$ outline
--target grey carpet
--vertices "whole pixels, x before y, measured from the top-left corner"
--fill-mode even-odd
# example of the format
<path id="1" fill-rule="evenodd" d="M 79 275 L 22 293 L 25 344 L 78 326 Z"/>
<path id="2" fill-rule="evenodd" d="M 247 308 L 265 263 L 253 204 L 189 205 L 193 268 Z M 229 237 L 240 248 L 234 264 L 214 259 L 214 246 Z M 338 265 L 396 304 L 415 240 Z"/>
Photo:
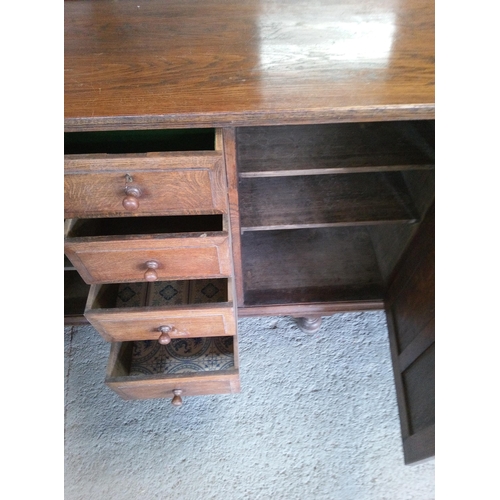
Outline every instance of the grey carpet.
<path id="1" fill-rule="evenodd" d="M 239 321 L 240 370 L 242 390 L 241 394 L 186 398 L 183 406 L 175 409 L 168 400 L 123 401 L 103 383 L 110 346 L 89 326 L 65 328 L 65 500 L 135 500 L 139 499 L 206 500 L 407 500 L 430 500 L 434 498 L 434 459 L 412 466 L 404 466 L 398 416 L 385 319 L 383 312 L 338 314 L 324 319 L 322 328 L 313 335 L 302 333 L 290 318 L 246 318 Z"/>

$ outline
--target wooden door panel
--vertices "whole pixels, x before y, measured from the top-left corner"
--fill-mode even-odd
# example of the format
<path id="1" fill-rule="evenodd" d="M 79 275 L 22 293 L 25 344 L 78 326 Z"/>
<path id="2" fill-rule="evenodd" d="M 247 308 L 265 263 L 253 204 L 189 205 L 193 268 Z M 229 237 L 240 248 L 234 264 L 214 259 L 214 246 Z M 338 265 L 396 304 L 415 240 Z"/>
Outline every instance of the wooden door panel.
<path id="1" fill-rule="evenodd" d="M 434 456 L 435 450 L 435 265 L 435 214 L 433 205 L 427 213 L 418 230 L 400 261 L 392 278 L 385 301 L 396 390 L 401 423 L 404 457 L 406 465 Z"/>

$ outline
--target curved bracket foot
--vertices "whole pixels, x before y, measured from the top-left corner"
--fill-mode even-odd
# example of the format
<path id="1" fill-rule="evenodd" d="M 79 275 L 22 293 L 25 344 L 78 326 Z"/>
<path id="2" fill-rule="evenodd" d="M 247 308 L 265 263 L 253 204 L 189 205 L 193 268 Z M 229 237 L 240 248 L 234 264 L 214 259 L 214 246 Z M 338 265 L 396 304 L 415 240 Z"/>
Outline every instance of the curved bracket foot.
<path id="1" fill-rule="evenodd" d="M 314 333 L 321 327 L 322 321 L 322 317 L 300 317 L 295 319 L 297 325 L 303 332 L 308 333 Z"/>

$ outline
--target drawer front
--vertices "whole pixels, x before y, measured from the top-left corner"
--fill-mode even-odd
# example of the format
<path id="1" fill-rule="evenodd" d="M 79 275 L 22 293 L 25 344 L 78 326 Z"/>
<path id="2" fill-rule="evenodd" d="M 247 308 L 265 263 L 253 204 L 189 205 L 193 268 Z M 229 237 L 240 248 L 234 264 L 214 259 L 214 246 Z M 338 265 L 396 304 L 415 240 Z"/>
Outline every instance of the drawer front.
<path id="1" fill-rule="evenodd" d="M 161 335 L 160 327 L 170 327 L 168 334 L 171 338 L 198 337 L 211 337 L 228 335 L 235 336 L 237 328 L 234 309 L 230 303 L 224 305 L 214 304 L 199 304 L 182 307 L 142 308 L 138 310 L 128 310 L 124 308 L 117 310 L 86 310 L 85 316 L 98 332 L 108 341 L 158 340 Z"/>
<path id="2" fill-rule="evenodd" d="M 64 183 L 65 187 L 64 204 L 65 218 L 86 217 L 100 217 L 142 215 L 160 215 L 214 213 L 226 210 L 226 202 L 223 161 L 220 153 L 214 152 L 201 153 L 164 153 L 141 155 L 78 155 L 65 157 L 65 170 Z"/>
<path id="3" fill-rule="evenodd" d="M 218 374 L 204 374 L 160 376 L 152 377 L 148 379 L 144 378 L 138 379 L 123 377 L 116 378 L 110 377 L 106 378 L 105 383 L 123 399 L 129 400 L 138 399 L 172 398 L 174 389 L 180 389 L 182 392 L 182 397 L 187 396 L 195 396 L 215 394 L 227 394 L 240 392 L 240 384 L 239 371 L 237 369 Z"/>
<path id="4" fill-rule="evenodd" d="M 65 243 L 65 253 L 87 284 L 150 281 L 146 276 L 156 275 L 156 280 L 193 279 L 227 277 L 231 275 L 231 257 L 229 239 L 225 232 L 219 236 L 191 237 L 166 237 L 116 238 L 66 238 Z"/>

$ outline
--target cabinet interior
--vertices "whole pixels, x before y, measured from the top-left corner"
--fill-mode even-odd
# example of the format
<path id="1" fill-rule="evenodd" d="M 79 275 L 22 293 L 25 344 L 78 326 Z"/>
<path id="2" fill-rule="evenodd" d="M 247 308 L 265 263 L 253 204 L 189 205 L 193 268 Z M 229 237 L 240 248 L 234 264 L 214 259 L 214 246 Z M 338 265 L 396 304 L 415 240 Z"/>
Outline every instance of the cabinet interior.
<path id="1" fill-rule="evenodd" d="M 371 123 L 238 128 L 236 135 L 244 306 L 383 300 L 389 279 L 402 253 L 409 243 L 434 198 L 434 120 Z"/>

